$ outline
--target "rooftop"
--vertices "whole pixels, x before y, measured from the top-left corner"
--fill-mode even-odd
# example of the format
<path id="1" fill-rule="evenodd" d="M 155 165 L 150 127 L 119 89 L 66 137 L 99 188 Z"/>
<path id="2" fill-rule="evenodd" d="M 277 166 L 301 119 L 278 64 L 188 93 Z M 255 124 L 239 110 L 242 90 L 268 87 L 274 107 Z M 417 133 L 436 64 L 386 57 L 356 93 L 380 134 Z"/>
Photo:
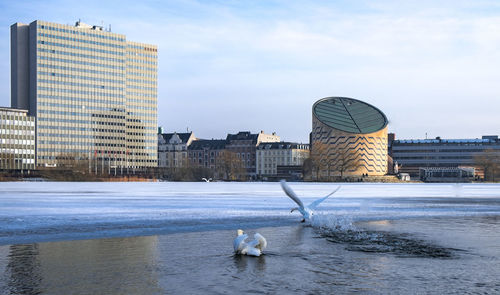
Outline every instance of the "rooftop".
<path id="1" fill-rule="evenodd" d="M 388 123 L 386 116 L 378 109 L 373 106 L 361 101 L 355 99 L 344 97 L 327 97 L 316 102 L 313 106 L 313 113 L 316 118 L 323 123 L 331 127 L 345 132 L 363 134 L 372 133 L 380 130 L 386 127 Z"/>

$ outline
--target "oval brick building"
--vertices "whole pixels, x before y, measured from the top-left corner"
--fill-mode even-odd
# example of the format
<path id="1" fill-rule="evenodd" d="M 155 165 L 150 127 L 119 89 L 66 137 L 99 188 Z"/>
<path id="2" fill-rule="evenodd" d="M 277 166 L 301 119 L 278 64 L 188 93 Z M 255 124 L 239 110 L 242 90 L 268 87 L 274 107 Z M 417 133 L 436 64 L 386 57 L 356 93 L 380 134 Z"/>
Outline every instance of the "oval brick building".
<path id="1" fill-rule="evenodd" d="M 365 175 L 364 174 L 376 176 L 385 175 L 387 171 L 387 127 L 388 121 L 385 115 L 377 108 L 360 100 L 344 97 L 327 97 L 316 102 L 312 109 L 313 126 L 311 136 L 311 156 L 316 165 L 317 173 L 323 176 Z"/>

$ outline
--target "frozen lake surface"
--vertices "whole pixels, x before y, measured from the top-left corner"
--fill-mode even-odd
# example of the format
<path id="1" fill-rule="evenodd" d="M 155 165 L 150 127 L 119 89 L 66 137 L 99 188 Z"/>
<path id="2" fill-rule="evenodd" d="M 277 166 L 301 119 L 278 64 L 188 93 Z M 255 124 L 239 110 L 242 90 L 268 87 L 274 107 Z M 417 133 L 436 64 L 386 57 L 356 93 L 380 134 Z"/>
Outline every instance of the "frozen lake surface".
<path id="1" fill-rule="evenodd" d="M 0 184 L 0 273 L 0 294 L 208 294 L 232 294 L 236 292 L 251 292 L 284 294 L 327 293 L 405 294 L 410 293 L 500 293 L 500 184 L 343 184 L 339 191 L 320 205 L 310 227 L 300 223 L 300 215 L 289 211 L 295 205 L 282 191 L 278 183 L 86 183 L 14 182 Z M 267 238 L 269 245 L 264 255 L 258 258 L 234 256 L 232 252 L 232 241 L 239 227 L 252 234 L 257 230 Z M 322 183 L 289 183 L 306 204 L 334 190 L 338 184 Z"/>
<path id="2" fill-rule="evenodd" d="M 0 184 L 0 244 L 107 237 L 119 237 L 217 229 L 251 228 L 294 224 L 300 218 L 297 212 L 290 214 L 290 209 L 296 205 L 281 191 L 279 183 L 178 183 L 171 182 L 137 183 L 12 182 Z M 500 185 L 400 184 L 342 184 L 341 190 L 317 207 L 320 216 L 316 221 L 323 225 L 344 225 L 359 221 L 448 216 L 498 215 L 500 211 Z M 333 191 L 338 184 L 291 183 L 290 185 L 306 204 Z"/>

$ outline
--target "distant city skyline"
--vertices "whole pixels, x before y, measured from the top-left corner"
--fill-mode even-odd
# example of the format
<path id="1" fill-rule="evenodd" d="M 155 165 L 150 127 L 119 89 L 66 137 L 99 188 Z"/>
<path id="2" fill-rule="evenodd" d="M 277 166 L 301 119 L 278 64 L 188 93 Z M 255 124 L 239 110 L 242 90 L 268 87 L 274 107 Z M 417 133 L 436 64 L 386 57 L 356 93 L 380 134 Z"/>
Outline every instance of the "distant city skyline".
<path id="1" fill-rule="evenodd" d="M 312 104 L 320 98 L 331 96 L 344 96 L 362 100 L 381 109 L 389 119 L 388 131 L 400 138 L 432 138 L 479 138 L 483 135 L 499 134 L 500 54 L 500 3 L 496 1 L 359 1 L 338 1 L 327 3 L 316 1 L 268 1 L 259 3 L 231 1 L 169 1 L 165 3 L 153 1 L 93 1 L 1 1 L 0 6 L 0 106 L 10 107 L 10 26 L 17 22 L 28 23 L 36 19 L 72 25 L 77 20 L 90 24 L 103 25 L 136 41 L 158 45 L 158 124 L 167 132 L 184 132 L 188 129 L 200 138 L 225 138 L 227 134 L 247 130 L 255 133 L 263 130 L 267 133 L 275 132 L 285 141 L 307 142 L 312 125 Z"/>

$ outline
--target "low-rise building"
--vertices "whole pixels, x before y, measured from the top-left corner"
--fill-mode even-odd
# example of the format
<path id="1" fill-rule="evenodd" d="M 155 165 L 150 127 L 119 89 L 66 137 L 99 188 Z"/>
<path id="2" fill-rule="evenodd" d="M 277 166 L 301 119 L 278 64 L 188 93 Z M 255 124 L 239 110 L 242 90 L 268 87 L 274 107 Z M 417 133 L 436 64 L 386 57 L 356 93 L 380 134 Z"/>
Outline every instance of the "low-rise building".
<path id="1" fill-rule="evenodd" d="M 310 145 L 290 142 L 275 142 L 271 143 L 267 142 L 263 142 L 258 145 L 256 151 L 256 174 L 258 178 L 264 179 L 275 178 L 298 179 L 302 179 L 302 166 L 304 162 L 309 156 L 309 146 Z"/>
<path id="2" fill-rule="evenodd" d="M 224 179 L 223 157 L 226 145 L 226 140 L 215 139 L 209 140 L 205 140 L 201 139 L 192 142 L 188 149 L 188 162 L 190 167 L 202 168 L 206 168 L 210 170 L 210 175 L 206 175 L 215 179 Z"/>
<path id="3" fill-rule="evenodd" d="M 412 176 L 419 176 L 420 172 L 420 168 L 445 168 L 447 169 L 463 167 L 476 167 L 475 172 L 478 177 L 483 177 L 485 168 L 481 162 L 481 158 L 489 159 L 496 161 L 494 158 L 500 156 L 500 141 L 497 136 L 484 136 L 480 139 L 443 139 L 439 137 L 432 139 L 413 139 L 393 140 L 389 145 L 389 154 L 392 158 L 394 163 L 397 163 L 399 172 L 408 173 Z M 434 170 L 427 170 L 434 173 Z"/>
<path id="4" fill-rule="evenodd" d="M 469 182 L 475 179 L 475 167 L 428 167 L 426 168 L 420 168 L 419 171 L 420 176 L 420 180 L 427 182 Z"/>
<path id="5" fill-rule="evenodd" d="M 187 166 L 188 156 L 188 147 L 196 138 L 192 132 L 186 133 L 179 133 L 176 132 L 172 133 L 158 133 L 158 164 L 159 168 L 178 168 Z"/>
<path id="6" fill-rule="evenodd" d="M 29 116 L 27 110 L 0 107 L 0 170 L 31 170 L 35 168 L 35 119 L 33 116 Z"/>
<path id="7" fill-rule="evenodd" d="M 262 131 L 256 134 L 253 134 L 248 131 L 243 131 L 236 134 L 228 134 L 226 140 L 227 141 L 226 148 L 228 152 L 236 154 L 237 158 L 240 159 L 245 170 L 247 180 L 248 179 L 256 179 L 256 150 L 258 145 L 263 142 L 279 142 L 281 138 L 274 133 L 270 134 L 267 134 Z"/>

